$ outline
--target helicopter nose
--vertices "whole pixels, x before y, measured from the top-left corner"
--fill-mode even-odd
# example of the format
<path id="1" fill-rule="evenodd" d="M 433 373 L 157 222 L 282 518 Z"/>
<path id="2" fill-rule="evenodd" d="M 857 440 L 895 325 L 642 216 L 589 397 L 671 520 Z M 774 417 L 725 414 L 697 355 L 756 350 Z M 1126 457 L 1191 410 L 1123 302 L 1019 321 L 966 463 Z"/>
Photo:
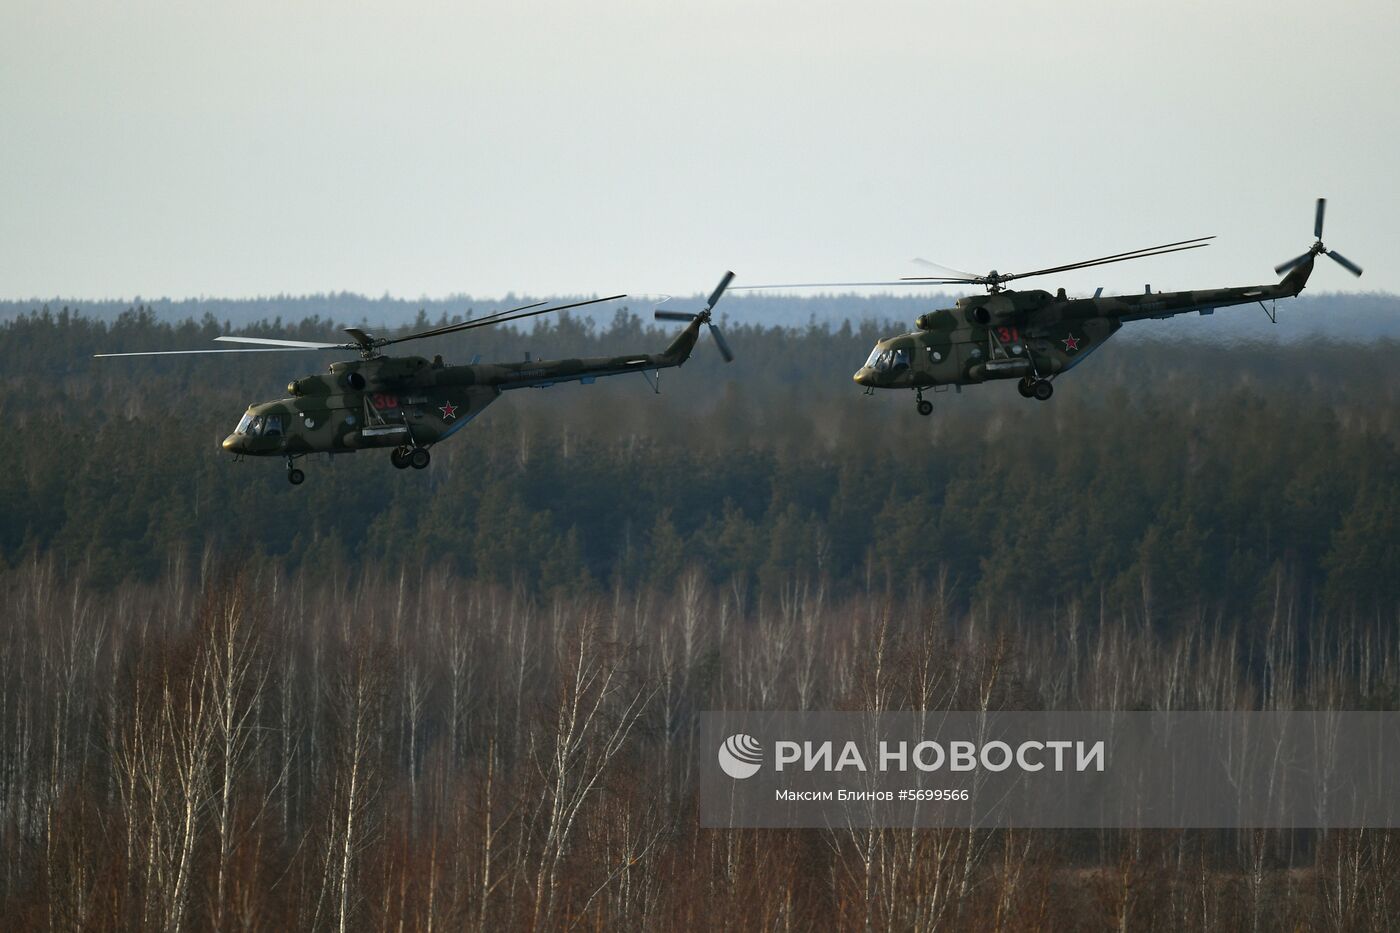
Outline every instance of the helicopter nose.
<path id="1" fill-rule="evenodd" d="M 872 370 L 868 367 L 863 367 L 853 374 L 853 381 L 860 385 L 867 386 L 871 384 Z"/>
<path id="2" fill-rule="evenodd" d="M 235 453 L 240 451 L 242 438 L 239 435 L 231 434 L 222 441 L 221 445 L 224 450 Z"/>

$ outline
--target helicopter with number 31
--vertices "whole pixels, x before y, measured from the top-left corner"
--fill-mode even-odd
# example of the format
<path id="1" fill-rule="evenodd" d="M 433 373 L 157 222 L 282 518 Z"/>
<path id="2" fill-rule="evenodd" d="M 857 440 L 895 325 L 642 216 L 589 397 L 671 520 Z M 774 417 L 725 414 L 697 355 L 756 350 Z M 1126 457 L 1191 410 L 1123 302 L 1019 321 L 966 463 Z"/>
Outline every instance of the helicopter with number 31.
<path id="1" fill-rule="evenodd" d="M 958 298 L 955 308 L 930 311 L 915 320 L 916 331 L 881 340 L 852 379 L 870 394 L 876 389 L 913 390 L 919 414 L 930 415 L 934 408 L 923 392 L 999 380 L 1014 380 L 1022 397 L 1047 401 L 1053 393 L 1053 380 L 1074 367 L 1116 333 L 1123 323 L 1145 319 L 1163 319 L 1186 313 L 1211 314 L 1216 308 L 1295 297 L 1305 288 L 1317 255 L 1326 255 L 1358 277 L 1363 273 L 1359 266 L 1325 246 L 1321 240 L 1326 200 L 1317 200 L 1313 244 L 1307 252 L 1276 267 L 1282 281 L 1265 285 L 1171 292 L 1110 296 L 1069 298 L 1062 287 L 1054 295 L 1044 290 L 1005 290 L 1006 283 L 1015 280 L 1205 247 L 1213 237 L 1202 237 L 1021 273 L 966 274 L 942 267 L 950 276 L 905 277 L 897 281 L 736 286 L 749 289 L 811 287 L 915 285 L 983 285 L 988 294 Z"/>
<path id="2" fill-rule="evenodd" d="M 97 354 L 102 357 L 334 350 L 356 350 L 361 359 L 333 362 L 327 372 L 293 380 L 287 387 L 287 398 L 251 405 L 221 447 L 238 456 L 285 458 L 289 483 L 300 486 L 306 476 L 294 461 L 313 453 L 343 453 L 388 447 L 393 467 L 423 469 L 429 465 L 431 447 L 453 435 L 509 389 L 543 388 L 566 382 L 592 383 L 600 378 L 641 372 L 656 388 L 660 370 L 684 365 L 695 346 L 702 325 L 706 325 L 726 363 L 734 357 L 711 313 L 735 274 L 727 271 L 701 310 L 695 313 L 655 311 L 656 319 L 686 321 L 689 325 L 659 354 L 640 353 L 609 357 L 456 365 L 445 365 L 440 357 L 386 356 L 379 351 L 390 345 L 511 322 L 538 315 L 625 298 L 621 295 L 547 307 L 541 302 L 394 338 L 378 338 L 358 328 L 345 328 L 351 343 L 323 343 L 254 337 L 221 336 L 218 341 L 259 345 L 257 349 L 206 349 Z"/>

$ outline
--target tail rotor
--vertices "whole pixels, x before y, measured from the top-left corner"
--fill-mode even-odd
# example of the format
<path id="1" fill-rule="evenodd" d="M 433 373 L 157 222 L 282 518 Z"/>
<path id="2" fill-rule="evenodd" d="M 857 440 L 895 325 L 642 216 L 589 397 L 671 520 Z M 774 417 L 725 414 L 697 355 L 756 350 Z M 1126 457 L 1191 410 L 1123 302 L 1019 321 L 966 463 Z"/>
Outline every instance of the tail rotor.
<path id="1" fill-rule="evenodd" d="M 1326 198 L 1318 198 L 1316 207 L 1314 231 L 1316 241 L 1307 252 L 1275 267 L 1276 273 L 1282 275 L 1320 254 L 1326 255 L 1357 277 L 1363 273 L 1362 268 L 1335 251 L 1325 247 L 1322 240 L 1326 203 Z"/>
<path id="2" fill-rule="evenodd" d="M 733 271 L 727 271 L 707 299 L 705 308 L 697 313 L 677 312 L 656 310 L 653 317 L 657 320 L 692 322 L 698 319 L 708 327 L 717 349 L 726 363 L 733 362 L 734 355 L 722 333 L 712 320 L 712 311 L 729 286 L 735 275 Z"/>

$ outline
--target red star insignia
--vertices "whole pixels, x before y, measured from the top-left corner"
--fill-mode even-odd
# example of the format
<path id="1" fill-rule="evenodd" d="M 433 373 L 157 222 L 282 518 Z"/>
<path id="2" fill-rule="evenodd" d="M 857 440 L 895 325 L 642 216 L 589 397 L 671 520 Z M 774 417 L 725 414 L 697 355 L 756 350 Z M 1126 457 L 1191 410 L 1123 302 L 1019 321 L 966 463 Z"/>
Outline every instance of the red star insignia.
<path id="1" fill-rule="evenodd" d="M 1065 349 L 1068 351 L 1076 351 L 1079 347 L 1079 339 L 1070 334 L 1062 341 L 1065 345 Z"/>
<path id="2" fill-rule="evenodd" d="M 439 409 L 442 413 L 443 420 L 450 420 L 455 419 L 456 415 L 457 407 L 453 405 L 450 401 L 447 401 L 443 407 L 442 405 Z"/>

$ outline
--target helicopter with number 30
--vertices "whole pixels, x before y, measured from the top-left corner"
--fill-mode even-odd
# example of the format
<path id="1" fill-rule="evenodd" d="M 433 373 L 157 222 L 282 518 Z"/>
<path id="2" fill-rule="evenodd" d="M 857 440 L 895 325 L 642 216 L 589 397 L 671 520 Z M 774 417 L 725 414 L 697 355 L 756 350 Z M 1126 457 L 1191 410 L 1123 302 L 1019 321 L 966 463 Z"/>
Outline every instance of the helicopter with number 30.
<path id="1" fill-rule="evenodd" d="M 852 379 L 870 394 L 876 389 L 913 390 L 919 414 L 930 415 L 934 408 L 923 392 L 999 380 L 1015 380 L 1021 396 L 1046 401 L 1053 394 L 1053 380 L 1074 367 L 1116 333 L 1123 323 L 1145 319 L 1163 319 L 1186 313 L 1212 314 L 1216 308 L 1295 297 L 1305 288 L 1317 255 L 1326 255 L 1357 276 L 1363 273 L 1359 266 L 1327 247 L 1321 241 L 1326 200 L 1318 198 L 1315 217 L 1315 242 L 1307 252 L 1276 267 L 1275 272 L 1285 277 L 1275 284 L 1202 290 L 1153 293 L 1149 287 L 1143 294 L 1069 298 L 1062 287 L 1054 295 L 1044 290 L 1010 291 L 1003 286 L 1014 280 L 1200 248 L 1215 237 L 1202 237 L 1026 272 L 977 275 L 940 267 L 953 275 L 903 278 L 897 281 L 736 286 L 749 289 L 811 287 L 915 285 L 983 285 L 988 294 L 959 298 L 954 308 L 931 311 L 916 318 L 916 331 L 881 340 Z"/>
<path id="2" fill-rule="evenodd" d="M 695 346 L 702 325 L 708 326 L 717 348 L 727 363 L 734 357 L 711 313 L 735 274 L 727 271 L 701 310 L 695 313 L 655 311 L 656 319 L 686 321 L 689 325 L 659 354 L 644 353 L 607 357 L 446 366 L 440 357 L 386 356 L 379 351 L 390 345 L 511 322 L 538 315 L 624 298 L 623 294 L 550 307 L 541 302 L 394 338 L 378 338 L 358 328 L 345 328 L 351 343 L 323 343 L 254 337 L 221 336 L 218 341 L 260 345 L 257 349 L 206 349 L 95 354 L 104 357 L 330 350 L 357 350 L 361 359 L 331 363 L 328 373 L 296 378 L 287 387 L 288 398 L 251 405 L 221 447 L 234 455 L 285 458 L 289 483 L 300 486 L 306 476 L 294 461 L 313 453 L 347 453 L 365 449 L 388 448 L 393 467 L 423 469 L 429 465 L 431 447 L 453 435 L 509 389 L 543 388 L 565 382 L 594 383 L 595 379 L 640 372 L 657 388 L 658 370 L 684 365 Z"/>

